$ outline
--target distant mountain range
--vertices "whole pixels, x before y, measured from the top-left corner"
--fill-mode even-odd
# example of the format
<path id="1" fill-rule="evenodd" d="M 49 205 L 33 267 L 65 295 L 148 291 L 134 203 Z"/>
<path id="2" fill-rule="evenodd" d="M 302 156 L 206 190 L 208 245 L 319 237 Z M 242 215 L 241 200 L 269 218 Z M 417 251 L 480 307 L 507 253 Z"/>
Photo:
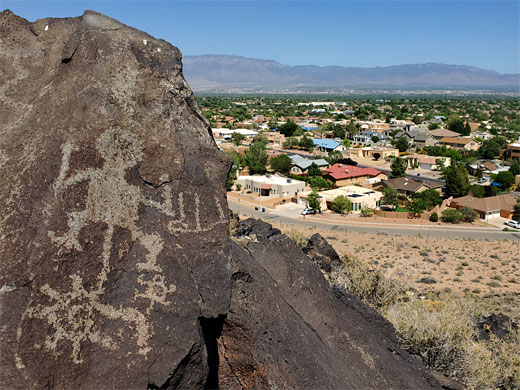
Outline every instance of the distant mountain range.
<path id="1" fill-rule="evenodd" d="M 274 92 L 316 90 L 338 90 L 348 88 L 400 88 L 411 89 L 434 88 L 446 89 L 453 88 L 467 88 L 502 89 L 520 91 L 520 74 L 504 74 L 471 66 L 430 63 L 368 68 L 356 67 L 303 65 L 299 66 L 290 66 L 281 64 L 273 60 L 266 60 L 224 55 L 202 55 L 200 56 L 185 56 L 183 60 L 184 66 L 184 75 L 194 91 L 203 92 L 251 92 L 255 91 Z"/>

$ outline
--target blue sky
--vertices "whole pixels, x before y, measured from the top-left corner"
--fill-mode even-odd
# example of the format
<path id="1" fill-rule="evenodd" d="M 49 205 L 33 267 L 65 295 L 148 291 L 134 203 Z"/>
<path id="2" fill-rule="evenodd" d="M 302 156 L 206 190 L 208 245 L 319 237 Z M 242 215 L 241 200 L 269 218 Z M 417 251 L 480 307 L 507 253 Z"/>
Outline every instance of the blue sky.
<path id="1" fill-rule="evenodd" d="M 391 65 L 430 62 L 470 65 L 506 73 L 520 73 L 520 1 L 495 0 L 437 1 L 416 0 L 412 1 L 326 1 L 322 0 L 308 1 L 218 1 L 82 1 L 78 0 L 60 1 L 22 1 L 0 0 L 1 9 L 7 8 L 31 21 L 46 17 L 78 16 L 86 9 L 96 10 L 172 43 L 180 49 L 184 55 L 227 54 L 274 60 L 290 65 L 386 66 Z"/>

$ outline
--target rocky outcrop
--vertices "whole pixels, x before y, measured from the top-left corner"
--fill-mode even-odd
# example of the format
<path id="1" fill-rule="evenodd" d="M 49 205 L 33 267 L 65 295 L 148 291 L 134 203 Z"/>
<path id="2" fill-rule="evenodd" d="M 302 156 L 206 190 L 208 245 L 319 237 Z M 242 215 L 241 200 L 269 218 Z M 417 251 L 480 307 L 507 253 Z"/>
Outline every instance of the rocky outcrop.
<path id="1" fill-rule="evenodd" d="M 3 388 L 39 388 L 80 389 L 160 387 L 167 384 L 185 388 L 203 386 L 208 375 L 207 350 L 201 321 L 227 314 L 230 294 L 230 278 L 227 204 L 222 187 L 227 174 L 227 159 L 217 151 L 206 120 L 201 116 L 193 96 L 182 75 L 181 54 L 175 47 L 95 12 L 86 11 L 82 17 L 66 19 L 45 19 L 30 23 L 6 10 L 0 16 L 1 72 L 0 90 L 1 144 L 1 175 L 7 179 L 0 188 L 2 217 L 0 250 L 1 268 L 1 347 L 0 382 Z"/>
<path id="2" fill-rule="evenodd" d="M 181 53 L 171 45 L 90 10 L 78 18 L 38 20 L 32 24 L 6 10 L 0 14 L 0 171 L 4 181 L 0 189 L 0 382 L 5 389 L 73 389 L 274 388 L 436 388 L 436 382 L 412 358 L 396 346 L 390 324 L 353 297 L 331 289 L 317 267 L 289 239 L 269 225 L 251 220 L 241 226 L 242 247 L 229 238 L 229 218 L 224 189 L 229 160 L 217 150 L 209 129 L 182 74 Z"/>

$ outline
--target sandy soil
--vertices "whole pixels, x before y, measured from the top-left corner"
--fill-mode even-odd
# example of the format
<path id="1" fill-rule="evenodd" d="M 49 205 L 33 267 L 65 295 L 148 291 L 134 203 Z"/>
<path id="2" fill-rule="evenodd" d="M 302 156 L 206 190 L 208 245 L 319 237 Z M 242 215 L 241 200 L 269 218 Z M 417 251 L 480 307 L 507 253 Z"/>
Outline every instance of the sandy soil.
<path id="1" fill-rule="evenodd" d="M 520 300 L 520 244 L 511 240 L 495 241 L 485 240 L 433 238 L 420 236 L 397 236 L 391 235 L 333 231 L 284 225 L 272 224 L 290 237 L 296 233 L 309 237 L 315 233 L 321 233 L 340 255 L 354 256 L 361 261 L 365 262 L 376 268 L 383 269 L 386 275 L 394 277 L 421 292 L 440 292 L 469 293 L 481 296 L 514 296 Z"/>

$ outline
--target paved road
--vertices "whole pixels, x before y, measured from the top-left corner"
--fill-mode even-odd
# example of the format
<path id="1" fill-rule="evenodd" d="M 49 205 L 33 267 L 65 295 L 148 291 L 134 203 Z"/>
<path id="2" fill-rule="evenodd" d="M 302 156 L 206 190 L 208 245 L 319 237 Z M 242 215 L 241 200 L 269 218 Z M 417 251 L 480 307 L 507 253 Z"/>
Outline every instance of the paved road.
<path id="1" fill-rule="evenodd" d="M 289 217 L 256 210 L 252 206 L 239 203 L 232 199 L 228 199 L 228 204 L 230 209 L 241 214 L 263 219 L 267 221 L 272 220 L 280 223 L 308 227 L 315 227 L 321 229 L 336 231 L 372 233 L 399 235 L 419 235 L 431 237 L 458 238 L 470 238 L 482 240 L 500 240 L 507 239 L 520 241 L 520 233 L 504 232 L 494 228 L 487 228 L 452 226 L 404 225 L 397 224 L 393 225 L 388 224 L 364 223 L 346 221 L 345 224 L 323 221 L 316 217 L 308 216 L 304 219 L 300 217 L 296 218 Z"/>

